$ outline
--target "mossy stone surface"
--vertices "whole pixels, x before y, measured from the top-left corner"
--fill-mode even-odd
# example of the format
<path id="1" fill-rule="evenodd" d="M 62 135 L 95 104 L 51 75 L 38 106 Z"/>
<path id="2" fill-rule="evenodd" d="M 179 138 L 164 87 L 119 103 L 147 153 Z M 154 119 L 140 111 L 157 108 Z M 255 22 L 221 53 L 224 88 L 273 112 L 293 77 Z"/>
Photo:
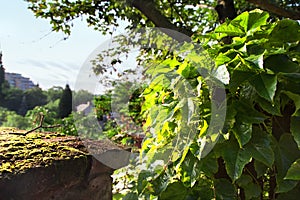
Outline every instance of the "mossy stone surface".
<path id="1" fill-rule="evenodd" d="M 49 166 L 56 161 L 80 158 L 88 156 L 86 150 L 79 138 L 71 136 L 66 136 L 59 133 L 47 132 L 34 132 L 24 135 L 15 133 L 19 133 L 26 132 L 12 128 L 8 128 L 0 127 L 0 178 L 9 178 L 11 175 L 21 173 L 29 169 L 33 168 Z"/>

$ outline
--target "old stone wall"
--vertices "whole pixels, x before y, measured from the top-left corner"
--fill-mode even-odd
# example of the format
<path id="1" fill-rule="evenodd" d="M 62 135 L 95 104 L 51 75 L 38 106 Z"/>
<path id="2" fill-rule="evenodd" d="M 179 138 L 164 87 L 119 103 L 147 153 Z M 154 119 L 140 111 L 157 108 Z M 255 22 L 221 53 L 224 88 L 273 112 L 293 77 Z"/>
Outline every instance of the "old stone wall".
<path id="1" fill-rule="evenodd" d="M 0 200 L 112 200 L 112 181 L 110 176 L 113 171 L 109 168 L 102 164 L 91 156 L 54 162 L 53 165 L 45 167 L 32 168 L 23 173 L 17 174 L 9 178 L 0 179 Z"/>
<path id="2" fill-rule="evenodd" d="M 23 135 L 15 135 L 9 132 L 4 132 L 0 130 L 0 200 L 112 200 L 112 182 L 111 175 L 115 168 L 109 167 L 103 164 L 94 157 L 105 155 L 113 155 L 108 152 L 117 152 L 119 148 L 107 142 L 99 141 L 89 141 L 88 145 L 93 147 L 96 151 L 97 155 L 92 156 L 86 149 L 82 142 L 78 138 L 74 137 L 51 134 L 36 133 L 31 135 L 21 136 Z"/>

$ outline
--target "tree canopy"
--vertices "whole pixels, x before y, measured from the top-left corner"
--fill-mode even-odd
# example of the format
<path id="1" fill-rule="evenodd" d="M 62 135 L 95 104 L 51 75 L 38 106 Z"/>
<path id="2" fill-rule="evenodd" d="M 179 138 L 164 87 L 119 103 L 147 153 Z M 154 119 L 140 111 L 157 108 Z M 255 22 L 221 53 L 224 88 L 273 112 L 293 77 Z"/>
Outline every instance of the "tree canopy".
<path id="1" fill-rule="evenodd" d="M 300 47 L 299 2 L 291 0 L 165 0 L 87 0 L 83 1 L 55 0 L 27 0 L 30 8 L 36 16 L 50 19 L 54 31 L 62 31 L 70 35 L 73 20 L 81 17 L 96 29 L 106 34 L 111 33 L 121 20 L 128 20 L 127 30 L 141 37 L 116 38 L 121 48 L 109 50 L 98 57 L 93 70 L 97 74 L 116 73 L 115 64 L 123 62 L 117 57 L 105 66 L 103 57 L 127 53 L 126 44 L 134 45 L 141 44 L 139 60 L 150 81 L 142 94 L 143 100 L 141 112 L 145 120 L 143 126 L 146 136 L 140 151 L 142 162 L 130 176 L 130 184 L 119 188 L 116 198 L 135 199 L 141 197 L 152 199 L 296 199 L 300 193 L 299 175 L 300 151 L 300 90 Z M 145 30 L 139 31 L 145 27 L 156 27 L 165 34 Z M 220 71 L 224 71 L 224 77 L 220 77 Z"/>
<path id="2" fill-rule="evenodd" d="M 205 27 L 212 27 L 218 17 L 222 22 L 227 17 L 231 19 L 241 12 L 258 7 L 280 17 L 285 17 L 297 20 L 300 19 L 299 3 L 294 0 L 269 0 L 265 1 L 259 0 L 204 0 L 200 1 L 196 0 L 112 0 L 99 1 L 97 0 L 79 1 L 59 0 L 51 1 L 27 0 L 29 3 L 29 8 L 34 12 L 37 17 L 48 18 L 53 27 L 53 31 L 63 31 L 69 35 L 72 25 L 72 21 L 77 18 L 83 17 L 90 25 L 106 34 L 112 31 L 111 26 L 118 26 L 118 19 L 128 20 L 130 23 L 128 28 L 153 27 L 161 27 L 181 32 L 189 36 L 195 33 L 203 31 Z"/>

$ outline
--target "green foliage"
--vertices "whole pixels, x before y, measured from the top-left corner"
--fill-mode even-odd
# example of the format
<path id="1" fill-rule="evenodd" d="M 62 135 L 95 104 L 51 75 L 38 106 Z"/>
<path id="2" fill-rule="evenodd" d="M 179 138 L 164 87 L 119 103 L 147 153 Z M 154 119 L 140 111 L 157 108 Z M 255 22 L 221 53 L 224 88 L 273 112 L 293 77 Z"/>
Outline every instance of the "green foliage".
<path id="1" fill-rule="evenodd" d="M 21 129 L 25 130 L 23 129 L 26 129 L 29 125 L 29 123 L 27 119 L 26 119 L 22 116 L 18 115 L 15 113 L 10 113 L 7 117 L 5 122 L 1 125 L 4 127 L 13 127 Z"/>
<path id="2" fill-rule="evenodd" d="M 47 102 L 55 101 L 61 98 L 63 91 L 63 89 L 64 88 L 55 86 L 51 88 L 46 91 L 47 98 Z"/>
<path id="3" fill-rule="evenodd" d="M 6 109 L 17 112 L 19 111 L 23 96 L 23 91 L 17 88 L 11 87 L 7 87 L 9 88 L 5 88 L 5 90 L 3 90 L 4 95 L 4 99 L 2 103 L 1 101 L 2 107 L 8 108 Z"/>
<path id="4" fill-rule="evenodd" d="M 50 101 L 48 98 L 48 93 L 44 91 L 37 87 L 29 89 L 25 91 L 22 91 L 22 90 L 15 87 L 10 87 L 8 83 L 6 81 L 2 86 L 3 91 L 2 89 L 3 94 L 2 95 L 1 106 L 6 108 L 9 110 L 14 111 L 18 114 L 24 116 L 28 110 L 31 110 L 35 108 L 33 107 L 45 105 Z"/>
<path id="5" fill-rule="evenodd" d="M 142 109 L 147 117 L 144 129 L 149 131 L 141 149 L 141 155 L 145 160 L 147 169 L 139 170 L 139 177 L 133 178 L 136 188 L 131 188 L 128 194 L 161 199 L 196 199 L 205 197 L 200 188 L 207 188 L 205 199 L 238 199 L 242 197 L 249 199 L 258 199 L 262 196 L 283 197 L 290 194 L 299 195 L 297 188 L 299 184 L 299 161 L 300 157 L 299 142 L 299 74 L 300 70 L 298 49 L 300 25 L 294 21 L 285 19 L 271 23 L 267 21 L 269 17 L 268 13 L 258 10 L 243 13 L 233 20 L 225 23 L 216 28 L 205 41 L 204 47 L 216 62 L 216 68 L 225 66 L 229 74 L 228 81 L 225 85 L 227 100 L 227 113 L 224 127 L 221 133 L 210 132 L 209 128 L 212 120 L 213 96 L 207 78 L 199 73 L 204 66 L 196 62 L 206 60 L 201 54 L 194 54 L 195 46 L 191 46 L 191 51 L 184 60 L 174 53 L 172 58 L 164 59 L 161 65 L 148 68 L 148 72 L 152 78 L 150 85 L 144 92 L 145 102 Z M 209 153 L 203 144 L 211 143 L 214 137 L 219 138 L 215 141 L 215 146 Z M 232 43 L 222 43 L 222 38 L 231 36 Z M 284 30 L 291 30 L 291 35 L 285 36 Z M 195 72 L 195 63 L 201 69 Z M 153 167 L 159 161 L 163 162 Z"/>
<path id="6" fill-rule="evenodd" d="M 44 93 L 41 88 L 37 87 L 34 87 L 34 88 L 27 90 L 24 92 L 24 96 L 26 100 L 26 106 L 28 110 L 30 110 L 37 106 L 41 106 L 46 104 L 47 102 L 47 97 Z"/>
<path id="7" fill-rule="evenodd" d="M 7 127 L 15 127 L 21 129 L 26 129 L 30 124 L 27 119 L 19 115 L 15 112 L 14 111 L 10 111 L 5 108 L 0 107 L 0 126 Z"/>
<path id="8" fill-rule="evenodd" d="M 71 113 L 69 116 L 68 114 L 68 117 L 63 118 L 60 122 L 59 120 L 59 124 L 61 124 L 61 126 L 59 130 L 58 131 L 62 133 L 67 135 L 71 135 L 78 136 L 78 132 L 77 129 L 78 129 L 75 123 L 74 117 Z"/>
<path id="9" fill-rule="evenodd" d="M 100 96 L 96 96 L 94 100 L 95 107 L 95 111 L 98 119 L 101 120 L 103 119 L 103 115 L 108 115 L 111 111 L 111 94 L 107 93 L 109 94 L 102 95 Z"/>
<path id="10" fill-rule="evenodd" d="M 142 140 L 139 136 L 144 119 L 141 112 L 141 108 L 144 101 L 140 96 L 145 88 L 145 85 L 138 87 L 131 87 L 135 84 L 124 80 L 124 82 L 116 83 L 115 88 L 103 95 L 95 96 L 94 100 L 95 110 L 96 115 L 99 122 L 102 127 L 103 135 L 104 136 L 120 144 L 134 146 L 132 145 L 139 146 Z"/>
<path id="11" fill-rule="evenodd" d="M 40 122 L 41 118 L 41 114 L 42 115 L 44 116 L 43 125 L 48 126 L 53 125 L 56 123 L 57 113 L 48 109 L 44 106 L 38 106 L 33 109 L 28 111 L 26 115 L 26 116 L 31 123 L 32 123 L 32 127 L 38 126 Z"/>

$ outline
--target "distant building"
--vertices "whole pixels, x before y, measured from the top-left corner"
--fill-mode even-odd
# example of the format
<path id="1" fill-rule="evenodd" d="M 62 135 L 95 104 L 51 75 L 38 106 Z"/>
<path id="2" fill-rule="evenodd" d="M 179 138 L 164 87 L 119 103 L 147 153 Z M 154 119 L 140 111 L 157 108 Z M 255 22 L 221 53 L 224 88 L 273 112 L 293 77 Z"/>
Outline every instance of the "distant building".
<path id="1" fill-rule="evenodd" d="M 38 87 L 28 78 L 24 77 L 20 74 L 16 73 L 13 73 L 5 72 L 5 79 L 9 84 L 10 86 L 18 88 L 24 91 L 25 90 L 30 89 L 36 87 Z M 2 64 L 2 51 L 0 51 L 0 66 L 4 66 Z"/>
<path id="2" fill-rule="evenodd" d="M 81 104 L 77 106 L 76 107 L 76 111 L 79 112 L 84 113 L 82 114 L 87 115 L 92 112 L 93 108 L 93 106 L 91 102 L 89 101 L 85 104 Z"/>
<path id="3" fill-rule="evenodd" d="M 36 85 L 28 78 L 24 77 L 20 74 L 16 73 L 10 73 L 6 72 L 5 75 L 5 80 L 7 80 L 11 87 L 12 86 L 18 88 L 22 90 L 25 90 L 30 89 L 36 87 Z"/>

